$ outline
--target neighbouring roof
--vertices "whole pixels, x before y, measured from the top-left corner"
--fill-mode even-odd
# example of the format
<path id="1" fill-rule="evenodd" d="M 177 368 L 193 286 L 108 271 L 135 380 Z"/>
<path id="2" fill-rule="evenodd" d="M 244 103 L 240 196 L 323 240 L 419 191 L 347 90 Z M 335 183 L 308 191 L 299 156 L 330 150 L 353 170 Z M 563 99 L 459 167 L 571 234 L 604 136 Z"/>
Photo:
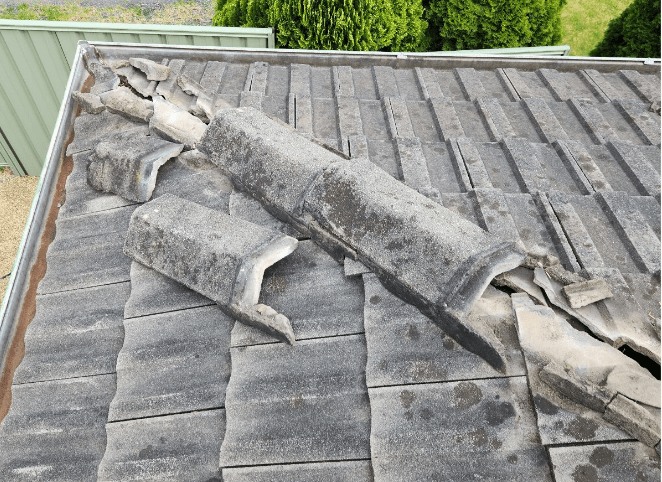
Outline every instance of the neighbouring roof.
<path id="1" fill-rule="evenodd" d="M 213 96 L 208 106 L 255 107 L 354 158 L 367 158 L 384 171 L 478 226 L 539 256 L 556 256 L 567 271 L 606 280 L 621 305 L 605 302 L 568 316 L 569 309 L 538 306 L 510 292 L 527 291 L 545 305 L 555 290 L 541 291 L 530 274 L 489 287 L 468 316 L 505 326 L 499 337 L 507 351 L 503 373 L 463 348 L 415 308 L 393 295 L 364 266 L 347 259 L 342 265 L 305 236 L 270 215 L 201 154 L 188 149 L 159 168 L 152 198 L 170 194 L 299 238 L 298 249 L 266 271 L 259 301 L 288 316 L 298 342 L 294 347 L 232 319 L 210 300 L 122 254 L 130 217 L 140 203 L 93 189 L 87 181 L 96 146 L 111 136 L 150 132 L 147 122 L 105 110 L 77 115 L 71 142 L 54 155 L 69 173 L 43 275 L 36 292 L 36 309 L 25 333 L 25 356 L 14 372 L 9 411 L 0 425 L 0 480 L 20 480 L 355 481 L 518 480 L 527 481 L 660 480 L 660 453 L 596 412 L 562 396 L 542 380 L 557 373 L 520 349 L 514 309 L 581 329 L 577 320 L 621 320 L 624 311 L 656 328 L 659 346 L 660 292 L 660 66 L 635 61 L 407 56 L 280 51 L 152 48 L 99 44 L 99 56 L 119 73 L 122 84 L 149 97 L 158 95 L 203 118 L 198 93 L 187 94 L 176 80 L 183 74 Z M 167 80 L 151 81 L 127 59 L 140 56 L 170 67 Z M 625 353 L 654 368 L 656 364 L 626 349 Z M 154 127 L 149 137 L 177 135 Z M 647 407 L 648 413 L 659 421 L 659 408 Z"/>

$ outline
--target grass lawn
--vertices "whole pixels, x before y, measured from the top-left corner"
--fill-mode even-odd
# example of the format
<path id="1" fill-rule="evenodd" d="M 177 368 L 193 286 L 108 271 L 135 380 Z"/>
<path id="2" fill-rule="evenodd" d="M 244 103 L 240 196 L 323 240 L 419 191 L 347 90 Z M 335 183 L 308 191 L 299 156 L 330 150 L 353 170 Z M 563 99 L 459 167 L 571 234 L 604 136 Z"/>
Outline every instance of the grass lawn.
<path id="1" fill-rule="evenodd" d="M 602 38 L 610 20 L 618 16 L 634 0 L 569 0 L 563 8 L 561 14 L 563 34 L 561 43 L 571 46 L 570 55 L 588 56 L 590 52 Z"/>
<path id="2" fill-rule="evenodd" d="M 79 1 L 72 1 L 62 5 L 22 4 L 18 6 L 10 6 L 0 5 L 0 18 L 6 19 L 29 20 L 51 20 L 58 21 L 91 22 L 126 23 L 139 24 L 161 24 L 209 26 L 214 12 L 213 3 L 209 0 L 201 4 L 193 2 L 179 1 L 172 4 L 166 4 L 158 9 L 147 9 L 135 6 L 118 6 L 97 8 L 93 7 L 82 6 Z"/>

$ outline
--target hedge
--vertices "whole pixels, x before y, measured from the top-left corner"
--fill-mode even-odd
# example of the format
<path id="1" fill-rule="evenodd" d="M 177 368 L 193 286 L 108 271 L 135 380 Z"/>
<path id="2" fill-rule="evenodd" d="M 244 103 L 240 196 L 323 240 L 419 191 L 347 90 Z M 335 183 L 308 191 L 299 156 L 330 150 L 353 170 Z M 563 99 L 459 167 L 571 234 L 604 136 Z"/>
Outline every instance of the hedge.
<path id="1" fill-rule="evenodd" d="M 590 56 L 603 57 L 626 57 L 659 58 L 661 53 L 660 24 L 661 20 L 660 11 L 660 0 L 634 0 L 621 14 L 610 22 L 603 38 L 597 46 L 590 52 Z"/>

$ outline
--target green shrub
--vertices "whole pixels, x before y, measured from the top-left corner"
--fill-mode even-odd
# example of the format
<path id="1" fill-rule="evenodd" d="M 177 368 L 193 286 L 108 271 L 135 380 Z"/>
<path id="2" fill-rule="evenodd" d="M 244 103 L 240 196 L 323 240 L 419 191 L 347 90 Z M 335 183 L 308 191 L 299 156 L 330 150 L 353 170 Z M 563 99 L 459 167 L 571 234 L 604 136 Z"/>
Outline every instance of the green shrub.
<path id="1" fill-rule="evenodd" d="M 220 26 L 271 27 L 275 28 L 277 46 L 300 49 L 369 50 L 384 50 L 413 51 L 423 49 L 427 24 L 423 18 L 423 7 L 420 0 L 315 0 L 239 0 L 217 0 L 213 23 Z"/>
<path id="2" fill-rule="evenodd" d="M 634 0 L 634 2 L 623 11 L 620 16 L 611 20 L 603 38 L 597 46 L 590 52 L 590 56 L 603 57 L 648 57 L 659 58 L 661 54 L 660 25 L 661 20 L 660 11 L 660 0 Z"/>
<path id="3" fill-rule="evenodd" d="M 561 38 L 560 10 L 567 0 L 427 0 L 426 16 L 429 26 L 427 35 L 431 50 L 453 50 L 518 47 L 544 45 L 553 45 L 559 42 Z"/>

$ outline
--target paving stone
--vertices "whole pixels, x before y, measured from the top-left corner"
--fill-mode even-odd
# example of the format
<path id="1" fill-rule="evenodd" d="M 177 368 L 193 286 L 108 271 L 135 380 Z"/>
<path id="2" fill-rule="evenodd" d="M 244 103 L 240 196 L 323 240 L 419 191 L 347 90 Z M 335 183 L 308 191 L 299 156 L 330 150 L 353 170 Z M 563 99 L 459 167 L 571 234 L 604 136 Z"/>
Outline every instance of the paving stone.
<path id="1" fill-rule="evenodd" d="M 122 86 L 110 91 L 100 94 L 100 98 L 107 109 L 111 112 L 125 116 L 132 120 L 139 122 L 148 122 L 154 113 L 154 107 L 152 102 L 141 98 L 132 93 L 128 88 Z"/>
<path id="2" fill-rule="evenodd" d="M 225 393 L 231 369 L 229 351 L 231 330 L 234 320 L 227 316 L 215 305 L 129 319 L 124 322 L 124 343 L 117 357 L 117 389 L 108 414 L 108 422 L 158 416 L 190 411 L 224 407 Z"/>
<path id="3" fill-rule="evenodd" d="M 129 63 L 134 67 L 142 71 L 146 74 L 147 80 L 152 81 L 162 81 L 167 79 L 170 72 L 170 69 L 166 66 L 157 63 L 151 60 L 142 58 L 129 58 Z"/>
<path id="4" fill-rule="evenodd" d="M 164 480 L 211 481 L 222 480 L 218 464 L 220 446 L 225 427 L 224 410 L 205 411 L 107 424 L 108 442 L 105 455 L 100 466 L 97 480 L 106 482 L 136 480 Z"/>
<path id="5" fill-rule="evenodd" d="M 117 133 L 103 139 L 96 147 L 88 168 L 88 183 L 96 189 L 106 192 L 112 192 L 132 201 L 144 202 L 150 199 L 155 186 L 158 169 L 169 159 L 178 155 L 184 147 L 180 144 L 174 144 L 152 136 L 146 136 L 135 131 Z"/>
<path id="6" fill-rule="evenodd" d="M 81 114 L 74 122 L 74 140 L 68 145 L 66 154 L 71 155 L 88 150 L 94 149 L 103 138 L 112 133 L 134 131 L 146 135 L 148 134 L 148 126 L 144 124 L 132 121 L 122 116 L 104 110 L 99 115 L 89 114 Z"/>
<path id="7" fill-rule="evenodd" d="M 607 298 L 613 297 L 610 287 L 603 279 L 595 279 L 567 285 L 562 288 L 562 292 L 566 297 L 571 307 L 575 309 L 588 305 Z"/>
<path id="8" fill-rule="evenodd" d="M 604 415 L 605 419 L 622 429 L 650 447 L 654 447 L 660 440 L 660 428 L 659 413 L 656 417 L 643 407 L 635 402 L 619 394 L 618 394 L 606 408 Z"/>
<path id="9" fill-rule="evenodd" d="M 281 343 L 231 349 L 232 361 L 232 373 L 226 396 L 226 433 L 221 449 L 220 466 L 225 467 L 291 463 L 353 460 L 370 458 L 371 409 L 365 384 L 365 340 L 362 334 L 301 341 L 294 347 Z"/>
<path id="10" fill-rule="evenodd" d="M 71 95 L 76 101 L 83 111 L 90 114 L 98 114 L 105 109 L 105 105 L 101 101 L 100 97 L 94 94 L 79 92 L 75 92 Z"/>
<path id="11" fill-rule="evenodd" d="M 115 389 L 115 374 L 16 385 L 12 387 L 12 405 L 0 428 L 0 477 L 7 482 L 33 480 L 64 481 L 85 481 L 94 480 L 106 446 L 105 424 L 109 405 Z"/>
<path id="12" fill-rule="evenodd" d="M 260 302 L 273 308 L 289 318 L 297 340 L 322 337 L 363 333 L 363 292 L 361 279 L 345 277 L 343 267 L 311 241 L 307 240 L 300 242 L 296 250 L 292 254 L 271 267 L 265 272 L 260 295 Z M 232 332 L 232 347 L 275 342 L 274 338 L 255 328 L 237 322 Z"/>
<path id="13" fill-rule="evenodd" d="M 184 144 L 187 149 L 195 149 L 207 126 L 199 119 L 188 112 L 167 101 L 155 95 L 154 100 L 154 115 L 150 121 L 150 129 L 168 140 L 179 143 Z"/>
<path id="14" fill-rule="evenodd" d="M 660 472 L 659 457 L 656 457 L 654 450 L 638 442 L 627 442 L 623 443 L 609 443 L 594 445 L 573 446 L 565 447 L 553 447 L 549 449 L 550 458 L 553 465 L 555 480 L 559 482 L 598 481 L 618 481 L 635 480 L 643 482 L 657 482 L 660 478 Z"/>
<path id="15" fill-rule="evenodd" d="M 552 480 L 544 448 L 539 444 L 533 411 L 530 403 L 525 377 L 515 377 L 447 383 L 399 386 L 369 389 L 372 416 L 371 449 L 375 481 L 448 480 Z"/>
<path id="16" fill-rule="evenodd" d="M 131 260 L 123 254 L 122 249 L 130 217 L 136 206 L 128 206 L 56 221 L 56 237 L 49 247 L 47 254 L 47 272 L 38 285 L 38 294 L 44 294 L 129 281 L 129 272 Z"/>
<path id="17" fill-rule="evenodd" d="M 433 382 L 466 379 L 495 377 L 502 375 L 478 356 L 466 350 L 456 343 L 428 318 L 422 314 L 413 306 L 404 302 L 385 289 L 374 274 L 366 274 L 362 276 L 365 286 L 365 302 L 364 315 L 368 356 L 366 368 L 366 383 L 370 387 Z M 525 371 L 513 324 L 512 305 L 508 296 L 489 285 L 484 294 L 475 305 L 470 316 L 482 320 L 497 328 L 506 348 L 506 375 L 524 375 Z"/>
<path id="18" fill-rule="evenodd" d="M 132 217 L 124 249 L 126 254 L 143 264 L 178 281 L 186 286 L 215 301 L 229 314 L 294 343 L 294 336 L 288 319 L 267 306 L 257 303 L 264 270 L 296 249 L 297 243 L 295 239 L 182 199 L 172 195 L 165 195 L 138 208 Z"/>
<path id="19" fill-rule="evenodd" d="M 63 379 L 113 373 L 118 353 L 122 346 L 124 337 L 122 312 L 124 304 L 129 295 L 130 286 L 127 282 L 109 285 L 37 296 L 37 310 L 24 336 L 25 354 L 13 377 L 13 384 L 32 383 L 46 380 Z M 90 307 L 86 310 L 80 310 L 81 306 Z"/>
<path id="20" fill-rule="evenodd" d="M 223 481 L 228 482 L 269 482 L 275 480 L 287 480 L 291 482 L 372 482 L 373 478 L 371 464 L 369 460 L 363 461 L 333 462 L 279 465 L 259 467 L 233 468 L 223 470 Z"/>

